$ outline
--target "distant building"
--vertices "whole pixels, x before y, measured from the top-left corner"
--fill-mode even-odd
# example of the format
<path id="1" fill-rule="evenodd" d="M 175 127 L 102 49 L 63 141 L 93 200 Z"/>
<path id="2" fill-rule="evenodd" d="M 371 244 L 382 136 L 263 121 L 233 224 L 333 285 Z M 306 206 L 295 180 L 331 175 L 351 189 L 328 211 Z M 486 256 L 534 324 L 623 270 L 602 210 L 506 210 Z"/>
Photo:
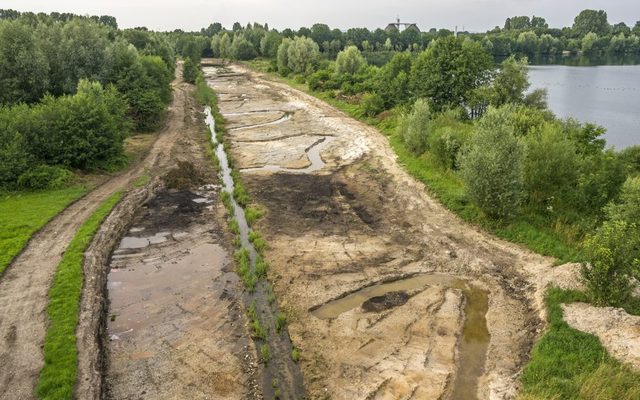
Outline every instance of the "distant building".
<path id="1" fill-rule="evenodd" d="M 402 23 L 398 17 L 396 21 L 388 24 L 385 29 L 388 33 L 394 31 L 399 32 L 403 26 L 405 30 L 410 29 L 420 33 L 420 29 L 418 28 L 416 23 Z"/>

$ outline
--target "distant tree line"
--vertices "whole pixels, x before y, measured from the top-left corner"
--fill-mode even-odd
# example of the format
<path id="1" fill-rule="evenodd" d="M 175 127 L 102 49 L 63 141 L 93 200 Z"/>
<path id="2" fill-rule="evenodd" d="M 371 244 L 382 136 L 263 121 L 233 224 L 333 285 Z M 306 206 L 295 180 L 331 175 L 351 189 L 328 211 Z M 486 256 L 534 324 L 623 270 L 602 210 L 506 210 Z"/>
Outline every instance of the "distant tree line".
<path id="1" fill-rule="evenodd" d="M 171 98 L 170 83 L 173 79 L 174 63 L 174 46 L 165 35 L 143 30 L 118 30 L 114 17 L 81 17 L 68 14 L 19 13 L 11 10 L 0 10 L 0 188 L 40 188 L 60 184 L 69 174 L 67 169 L 82 169 L 110 168 L 123 162 L 123 141 L 130 130 L 147 131 L 157 126 Z"/>

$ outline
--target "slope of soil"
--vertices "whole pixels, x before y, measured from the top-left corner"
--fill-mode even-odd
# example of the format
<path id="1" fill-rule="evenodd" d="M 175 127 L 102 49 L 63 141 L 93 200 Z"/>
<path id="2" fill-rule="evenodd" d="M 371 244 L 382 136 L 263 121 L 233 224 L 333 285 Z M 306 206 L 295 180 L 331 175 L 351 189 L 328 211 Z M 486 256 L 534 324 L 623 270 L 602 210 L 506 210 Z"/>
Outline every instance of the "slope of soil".
<path id="1" fill-rule="evenodd" d="M 220 110 L 233 127 L 246 126 L 228 131 L 231 152 L 239 169 L 244 170 L 243 179 L 252 196 L 267 212 L 258 227 L 271 246 L 265 256 L 272 266 L 271 275 L 280 304 L 291 314 L 289 329 L 294 345 L 302 350 L 302 367 L 310 397 L 353 398 L 445 398 L 453 392 L 461 358 L 459 337 L 465 323 L 460 312 L 467 297 L 454 288 L 441 285 L 427 285 L 418 289 L 406 303 L 373 313 L 357 307 L 333 319 L 320 319 L 311 312 L 324 304 L 375 283 L 420 274 L 435 272 L 461 278 L 489 293 L 489 308 L 485 318 L 490 337 L 484 367 L 477 371 L 477 398 L 514 398 L 518 387 L 517 377 L 542 326 L 542 291 L 549 280 L 539 279 L 551 270 L 551 261 L 469 227 L 428 196 L 424 188 L 400 167 L 385 137 L 372 128 L 354 120 L 317 99 L 236 65 L 231 74 L 211 68 L 205 70 L 211 86 L 221 94 Z M 319 154 L 324 164 L 318 171 L 303 171 L 312 148 L 320 136 L 333 139 Z M 292 114 L 288 120 L 266 125 L 280 111 Z M 272 165 L 300 169 L 284 171 L 259 167 Z M 254 114 L 265 112 L 263 120 Z"/>

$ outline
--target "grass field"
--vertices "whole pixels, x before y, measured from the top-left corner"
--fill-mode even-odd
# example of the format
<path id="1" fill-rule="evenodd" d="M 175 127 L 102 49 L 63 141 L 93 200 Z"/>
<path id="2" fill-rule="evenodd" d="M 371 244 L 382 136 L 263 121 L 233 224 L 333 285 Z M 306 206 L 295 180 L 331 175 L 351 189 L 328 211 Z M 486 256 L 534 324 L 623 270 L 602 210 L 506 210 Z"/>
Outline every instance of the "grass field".
<path id="1" fill-rule="evenodd" d="M 52 400 L 71 399 L 76 381 L 77 369 L 77 352 L 75 331 L 78 320 L 79 306 L 84 279 L 83 270 L 84 254 L 98 228 L 102 222 L 122 197 L 122 192 L 117 192 L 103 202 L 95 212 L 82 225 L 70 243 L 58 267 L 51 287 L 48 294 L 49 299 L 48 314 L 50 322 L 45 339 L 44 350 L 45 364 L 41 372 L 37 388 L 38 398 Z"/>
<path id="2" fill-rule="evenodd" d="M 69 188 L 36 192 L 21 192 L 0 194 L 0 275 L 26 244 L 31 236 L 40 229 L 52 218 L 60 212 L 73 201 L 84 195 L 87 191 L 87 187 L 79 186 L 74 186 Z"/>

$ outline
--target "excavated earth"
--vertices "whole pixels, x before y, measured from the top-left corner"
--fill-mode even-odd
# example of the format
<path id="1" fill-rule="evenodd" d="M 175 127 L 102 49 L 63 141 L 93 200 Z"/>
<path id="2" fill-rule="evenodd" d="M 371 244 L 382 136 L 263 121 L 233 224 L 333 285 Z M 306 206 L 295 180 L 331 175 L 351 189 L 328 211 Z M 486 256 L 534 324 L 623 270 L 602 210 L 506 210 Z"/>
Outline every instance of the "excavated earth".
<path id="1" fill-rule="evenodd" d="M 356 399 L 460 398 L 513 399 L 519 387 L 518 377 L 534 342 L 544 328 L 543 291 L 552 280 L 552 261 L 486 234 L 459 220 L 429 196 L 424 187 L 403 171 L 387 141 L 377 130 L 350 118 L 325 103 L 270 78 L 237 65 L 222 68 L 211 66 L 204 68 L 209 85 L 219 93 L 219 108 L 226 120 L 227 138 L 231 153 L 253 200 L 267 212 L 257 227 L 270 245 L 266 255 L 279 304 L 289 314 L 289 331 L 294 345 L 302 350 L 301 365 L 310 398 Z M 327 317 L 321 311 L 343 298 L 358 294 L 379 283 L 398 281 L 390 290 L 358 301 Z M 404 279 L 435 273 L 460 280 L 458 285 L 449 285 L 447 280 L 403 288 Z M 485 299 L 486 308 L 473 323 L 468 320 L 468 310 Z"/>
<path id="2" fill-rule="evenodd" d="M 181 135 L 168 154 L 174 167 L 163 176 L 161 188 L 135 212 L 110 259 L 107 288 L 109 301 L 106 335 L 107 340 L 106 393 L 108 398 L 119 399 L 212 399 L 216 398 L 235 399 L 253 398 L 257 391 L 254 375 L 257 369 L 256 355 L 249 334 L 241 301 L 242 289 L 234 270 L 230 237 L 225 232 L 224 208 L 218 196 L 221 189 L 211 162 L 205 155 L 208 138 L 201 114 L 193 102 L 192 96 L 184 97 L 184 115 Z"/>

